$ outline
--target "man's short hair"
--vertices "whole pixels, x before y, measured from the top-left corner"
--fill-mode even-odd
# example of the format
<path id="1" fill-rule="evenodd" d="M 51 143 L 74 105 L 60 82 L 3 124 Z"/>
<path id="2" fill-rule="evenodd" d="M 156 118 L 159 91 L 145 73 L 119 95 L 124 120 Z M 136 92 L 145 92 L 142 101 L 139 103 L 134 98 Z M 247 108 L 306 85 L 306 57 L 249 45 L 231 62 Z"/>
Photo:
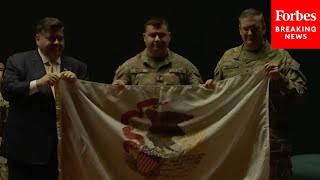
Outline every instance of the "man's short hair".
<path id="1" fill-rule="evenodd" d="M 144 32 L 146 29 L 146 27 L 150 25 L 156 27 L 156 28 L 160 28 L 162 24 L 163 25 L 167 26 L 168 32 L 169 30 L 169 25 L 168 23 L 164 18 L 160 17 L 153 17 L 149 19 L 144 25 Z"/>
<path id="2" fill-rule="evenodd" d="M 241 12 L 240 16 L 239 17 L 239 23 L 241 19 L 254 16 L 261 16 L 261 22 L 264 27 L 266 27 L 266 25 L 264 17 L 262 12 L 258 10 L 253 8 L 248 8 L 250 9 L 247 9 Z"/>
<path id="3" fill-rule="evenodd" d="M 36 33 L 39 33 L 46 32 L 53 29 L 59 29 L 64 27 L 64 23 L 60 20 L 58 18 L 52 17 L 46 17 L 38 21 L 37 25 L 36 26 Z"/>

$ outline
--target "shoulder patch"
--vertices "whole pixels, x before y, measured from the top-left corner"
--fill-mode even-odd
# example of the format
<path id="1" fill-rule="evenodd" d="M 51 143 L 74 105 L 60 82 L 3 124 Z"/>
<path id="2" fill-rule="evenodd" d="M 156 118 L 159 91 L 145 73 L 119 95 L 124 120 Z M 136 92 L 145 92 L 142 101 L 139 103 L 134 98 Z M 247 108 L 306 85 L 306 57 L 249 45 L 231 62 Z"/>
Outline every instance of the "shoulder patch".
<path id="1" fill-rule="evenodd" d="M 297 61 L 293 60 L 290 66 L 292 68 L 290 69 L 299 70 L 300 66 L 300 65 Z"/>

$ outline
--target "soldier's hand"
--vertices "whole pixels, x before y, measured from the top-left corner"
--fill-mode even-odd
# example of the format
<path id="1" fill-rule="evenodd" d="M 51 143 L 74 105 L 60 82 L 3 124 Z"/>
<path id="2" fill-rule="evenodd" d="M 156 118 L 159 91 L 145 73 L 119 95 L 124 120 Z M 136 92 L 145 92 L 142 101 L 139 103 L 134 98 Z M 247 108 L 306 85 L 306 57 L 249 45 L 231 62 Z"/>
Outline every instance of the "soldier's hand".
<path id="1" fill-rule="evenodd" d="M 76 74 L 70 71 L 67 70 L 60 73 L 60 78 L 65 80 L 69 82 L 74 82 L 78 79 L 77 78 Z"/>
<path id="2" fill-rule="evenodd" d="M 59 75 L 58 75 L 54 73 L 50 73 L 46 74 L 40 78 L 41 79 L 36 80 L 36 84 L 38 88 L 39 88 L 49 85 L 49 86 L 53 86 L 57 81 L 59 79 Z"/>
<path id="3" fill-rule="evenodd" d="M 123 81 L 119 80 L 116 80 L 112 82 L 112 86 L 113 84 L 116 89 L 118 93 L 122 91 L 126 86 Z"/>
<path id="4" fill-rule="evenodd" d="M 112 84 L 112 85 L 116 85 L 121 87 L 125 87 L 125 85 L 123 81 L 121 80 L 115 80 Z"/>
<path id="5" fill-rule="evenodd" d="M 213 79 L 209 79 L 205 82 L 204 86 L 205 88 L 210 89 L 214 89 L 216 85 L 216 84 Z"/>
<path id="6" fill-rule="evenodd" d="M 271 76 L 269 77 L 273 80 L 279 80 L 281 77 L 279 70 L 279 68 L 277 64 L 271 63 L 267 63 L 266 65 L 265 63 L 264 69 L 268 76 Z"/>

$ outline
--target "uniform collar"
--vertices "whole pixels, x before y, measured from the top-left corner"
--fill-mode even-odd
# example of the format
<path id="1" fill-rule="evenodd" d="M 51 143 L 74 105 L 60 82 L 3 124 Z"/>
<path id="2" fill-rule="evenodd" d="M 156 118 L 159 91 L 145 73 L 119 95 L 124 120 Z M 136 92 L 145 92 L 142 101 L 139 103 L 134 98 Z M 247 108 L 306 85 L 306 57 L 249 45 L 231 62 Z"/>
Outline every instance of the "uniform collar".
<path id="1" fill-rule="evenodd" d="M 270 51 L 271 51 L 271 46 L 267 40 L 263 43 L 263 44 L 261 48 L 258 52 L 254 53 L 247 51 L 245 51 L 244 46 L 244 44 L 242 44 L 239 46 L 235 48 L 234 58 L 232 59 L 236 60 L 240 60 L 242 55 L 245 53 L 246 55 L 246 59 L 248 60 L 252 59 L 252 56 L 254 56 L 254 59 L 265 58 L 265 56 L 268 56 Z"/>
<path id="2" fill-rule="evenodd" d="M 146 64 L 150 65 L 150 61 L 156 61 L 153 58 L 148 55 L 147 50 L 146 48 L 141 54 L 141 58 L 144 64 Z M 162 64 L 168 64 L 172 62 L 172 53 L 168 48 L 168 51 L 166 52 L 168 52 L 166 57 L 163 57 Z"/>

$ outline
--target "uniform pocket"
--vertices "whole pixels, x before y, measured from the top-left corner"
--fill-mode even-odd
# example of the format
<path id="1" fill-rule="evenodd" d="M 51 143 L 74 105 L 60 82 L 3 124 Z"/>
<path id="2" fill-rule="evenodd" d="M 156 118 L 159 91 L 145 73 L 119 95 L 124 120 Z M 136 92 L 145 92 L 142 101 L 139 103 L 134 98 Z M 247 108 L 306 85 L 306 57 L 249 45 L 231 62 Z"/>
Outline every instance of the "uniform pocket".
<path id="1" fill-rule="evenodd" d="M 178 85 L 185 84 L 184 81 L 185 83 L 186 77 L 186 70 L 184 69 L 169 69 L 168 73 L 167 73 L 163 75 L 164 79 L 164 83 L 168 85 Z"/>
<path id="2" fill-rule="evenodd" d="M 133 68 L 129 70 L 131 82 L 132 82 L 132 85 L 142 85 L 144 81 L 144 80 L 148 74 L 150 74 L 148 69 L 138 68 Z"/>

